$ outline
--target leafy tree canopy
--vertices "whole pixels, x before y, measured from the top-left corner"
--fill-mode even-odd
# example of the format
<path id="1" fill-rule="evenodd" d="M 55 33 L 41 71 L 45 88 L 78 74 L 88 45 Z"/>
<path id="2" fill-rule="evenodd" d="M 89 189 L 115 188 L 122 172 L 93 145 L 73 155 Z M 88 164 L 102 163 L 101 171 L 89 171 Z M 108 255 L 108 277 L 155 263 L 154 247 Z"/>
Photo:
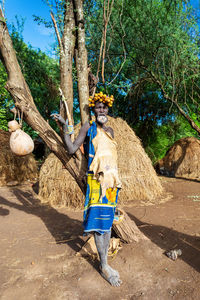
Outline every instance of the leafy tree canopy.
<path id="1" fill-rule="evenodd" d="M 199 106 L 200 102 L 199 69 L 199 38 L 198 15 L 187 1 L 134 0 L 121 0 L 114 3 L 110 21 L 107 32 L 107 45 L 105 69 L 105 74 L 107 81 L 103 88 L 108 92 L 114 93 L 116 101 L 114 109 L 114 113 L 125 118 L 141 138 L 147 151 L 151 148 L 151 157 L 155 160 L 163 156 L 168 148 L 176 139 L 188 135 L 198 135 L 184 119 L 188 118 L 199 127 Z M 98 5 L 90 7 L 92 11 L 88 17 L 88 43 L 89 55 L 96 68 L 101 39 L 103 19 L 103 1 L 98 1 Z M 163 133 L 167 133 L 163 143 Z M 171 127 L 173 134 L 168 135 Z"/>

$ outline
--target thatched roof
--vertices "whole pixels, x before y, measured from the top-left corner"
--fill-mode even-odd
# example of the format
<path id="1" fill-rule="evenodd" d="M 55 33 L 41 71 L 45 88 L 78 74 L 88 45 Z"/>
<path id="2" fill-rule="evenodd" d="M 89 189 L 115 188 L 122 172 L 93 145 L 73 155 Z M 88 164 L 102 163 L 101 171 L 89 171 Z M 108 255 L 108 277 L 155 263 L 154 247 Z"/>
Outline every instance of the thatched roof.
<path id="1" fill-rule="evenodd" d="M 37 168 L 37 164 L 32 154 L 22 157 L 20 157 L 12 153 L 9 145 L 10 133 L 2 130 L 0 130 L 0 186 L 5 185 L 10 182 L 22 183 L 28 180 L 35 180 L 36 177 L 37 179 L 38 173 Z"/>
<path id="2" fill-rule="evenodd" d="M 109 117 L 109 125 L 113 128 L 118 148 L 118 163 L 119 173 L 123 187 L 119 194 L 119 202 L 137 200 L 151 202 L 155 202 L 157 197 L 163 192 L 163 189 L 150 160 L 143 148 L 140 141 L 127 123 L 120 118 L 115 119 Z M 63 169 L 60 161 L 52 154 L 50 154 L 42 166 L 40 171 L 39 190 L 39 194 L 43 201 L 48 202 L 52 205 L 57 206 L 64 206 L 83 207 L 84 198 L 78 186 L 66 169 Z"/>
<path id="3" fill-rule="evenodd" d="M 175 142 L 175 143 L 168 151 L 165 157 L 156 164 L 156 169 L 160 174 L 176 177 L 187 178 L 189 179 L 200 180 L 200 140 L 196 138 L 192 137 L 186 137 L 188 138 L 183 138 Z"/>

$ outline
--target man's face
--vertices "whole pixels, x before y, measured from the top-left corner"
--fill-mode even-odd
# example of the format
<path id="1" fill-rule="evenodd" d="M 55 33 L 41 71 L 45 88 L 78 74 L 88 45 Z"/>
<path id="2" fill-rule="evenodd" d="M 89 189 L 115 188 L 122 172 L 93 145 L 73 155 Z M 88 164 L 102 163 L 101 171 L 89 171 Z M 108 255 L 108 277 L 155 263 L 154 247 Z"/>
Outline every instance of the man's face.
<path id="1" fill-rule="evenodd" d="M 97 122 L 102 125 L 106 123 L 108 121 L 107 117 L 108 111 L 108 106 L 105 104 L 99 101 L 95 103 L 94 111 L 96 119 Z"/>

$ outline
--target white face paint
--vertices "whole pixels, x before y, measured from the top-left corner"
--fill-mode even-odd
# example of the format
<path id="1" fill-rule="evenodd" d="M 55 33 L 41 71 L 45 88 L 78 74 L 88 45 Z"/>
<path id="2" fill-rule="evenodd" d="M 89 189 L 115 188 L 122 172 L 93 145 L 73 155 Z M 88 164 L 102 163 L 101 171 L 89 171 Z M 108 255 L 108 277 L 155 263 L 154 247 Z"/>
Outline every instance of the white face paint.
<path id="1" fill-rule="evenodd" d="M 103 124 L 107 123 L 108 119 L 106 115 L 98 115 L 97 118 L 97 122 L 101 124 Z"/>
<path id="2" fill-rule="evenodd" d="M 94 110 L 96 118 L 97 123 L 101 124 L 99 125 L 104 125 L 108 120 L 107 116 L 108 112 L 108 106 L 105 104 L 101 102 L 96 102 L 95 105 Z"/>

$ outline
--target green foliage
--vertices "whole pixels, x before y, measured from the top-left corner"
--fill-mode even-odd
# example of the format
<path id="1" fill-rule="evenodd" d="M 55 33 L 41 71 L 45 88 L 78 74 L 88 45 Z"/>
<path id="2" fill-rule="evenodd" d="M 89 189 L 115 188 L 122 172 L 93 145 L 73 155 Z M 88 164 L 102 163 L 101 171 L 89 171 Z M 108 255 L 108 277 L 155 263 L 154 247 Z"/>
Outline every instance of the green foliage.
<path id="1" fill-rule="evenodd" d="M 23 40 L 19 29 L 19 33 L 18 33 L 13 25 L 11 28 L 12 31 L 11 36 L 18 60 L 21 67 L 22 72 L 29 87 L 31 91 L 33 98 L 38 109 L 42 115 L 46 120 L 49 120 L 52 126 L 56 128 L 56 124 L 50 118 L 50 114 L 55 111 L 59 111 L 59 100 L 60 98 L 58 93 L 59 77 L 59 65 L 57 61 L 49 57 L 44 53 L 38 49 L 36 50 L 31 47 L 26 45 Z M 7 79 L 7 75 L 4 68 L 2 64 L 0 64 L 0 99 L 1 103 L 0 118 L 0 128 L 6 130 L 7 130 L 7 122 L 13 118 L 13 114 L 9 113 L 9 108 L 14 104 L 10 96 L 4 87 Z M 29 133 L 34 137 L 38 134 L 35 132 L 26 125 L 25 124 L 24 130 Z"/>
<path id="2" fill-rule="evenodd" d="M 59 101 L 58 89 L 59 79 L 59 67 L 58 62 L 44 54 L 42 51 L 33 49 L 31 46 L 27 46 L 19 36 L 15 31 L 12 35 L 13 44 L 16 51 L 17 57 L 26 81 L 29 86 L 35 102 L 37 107 L 44 118 L 49 119 L 51 112 L 58 109 Z"/>
<path id="3" fill-rule="evenodd" d="M 199 28 L 197 24 L 197 15 L 187 1 L 153 0 L 120 0 L 115 2 L 107 32 L 107 50 L 105 60 L 105 74 L 107 82 L 103 87 L 106 92 L 114 94 L 115 98 L 113 113 L 124 118 L 134 129 L 142 140 L 145 148 L 153 161 L 163 156 L 170 145 L 180 137 L 197 134 L 181 116 L 176 104 L 199 126 L 200 85 L 199 78 Z M 95 70 L 100 47 L 103 22 L 103 1 L 99 0 L 89 8 L 87 19 L 89 57 L 93 64 Z M 102 88 L 101 82 L 98 87 Z"/>
<path id="4" fill-rule="evenodd" d="M 10 114 L 9 110 L 10 104 L 11 106 L 13 102 L 11 98 L 11 97 L 7 91 L 4 87 L 6 83 L 6 80 L 7 76 L 2 63 L 0 61 L 0 129 L 7 130 L 8 130 L 7 124 L 11 117 L 11 112 Z"/>
<path id="5" fill-rule="evenodd" d="M 168 121 L 167 123 L 162 124 L 162 126 L 156 125 L 155 124 L 154 130 L 149 133 L 146 137 L 144 135 L 143 138 L 144 146 L 147 153 L 151 159 L 154 165 L 159 159 L 163 158 L 170 147 L 178 140 L 185 137 L 189 136 L 193 136 L 197 138 L 198 138 L 198 135 L 196 131 L 192 129 L 188 123 L 184 118 L 180 116 L 175 120 Z M 136 128 L 136 132 L 137 134 L 137 130 Z"/>
<path id="6" fill-rule="evenodd" d="M 27 123 L 23 122 L 22 125 L 22 130 L 26 132 L 26 133 L 32 137 L 32 139 L 33 139 L 37 138 L 39 133 L 31 128 Z"/>
<path id="7" fill-rule="evenodd" d="M 0 109 L 0 129 L 7 131 L 8 130 L 7 121 L 7 117 L 8 119 L 7 114 L 7 107 L 3 106 L 1 106 Z"/>

